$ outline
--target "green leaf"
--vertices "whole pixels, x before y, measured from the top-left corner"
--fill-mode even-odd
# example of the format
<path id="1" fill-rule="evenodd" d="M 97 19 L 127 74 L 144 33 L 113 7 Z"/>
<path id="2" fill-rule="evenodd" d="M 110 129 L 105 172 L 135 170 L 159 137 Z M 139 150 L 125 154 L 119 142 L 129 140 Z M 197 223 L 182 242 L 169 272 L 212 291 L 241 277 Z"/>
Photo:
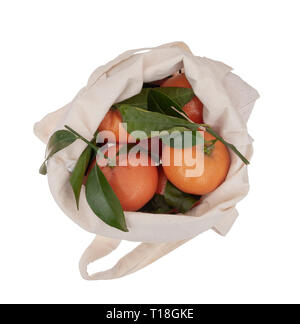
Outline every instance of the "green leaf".
<path id="1" fill-rule="evenodd" d="M 151 111 L 156 112 L 170 116 L 172 116 L 180 118 L 185 118 L 180 113 L 184 115 L 186 115 L 179 105 L 169 97 L 163 93 L 155 90 L 151 90 L 149 93 L 148 98 L 148 110 Z M 175 111 L 172 107 L 176 108 L 176 110 Z"/>
<path id="2" fill-rule="evenodd" d="M 46 175 L 47 173 L 47 169 L 46 160 L 41 166 L 39 170 L 39 173 L 42 175 Z"/>
<path id="3" fill-rule="evenodd" d="M 155 194 L 153 198 L 143 207 L 139 210 L 141 212 L 159 214 L 163 214 L 170 213 L 174 211 L 174 208 L 170 207 L 166 202 L 164 196 L 159 194 Z"/>
<path id="4" fill-rule="evenodd" d="M 121 105 L 119 108 L 123 121 L 127 123 L 127 127 L 129 134 L 137 130 L 141 131 L 142 130 L 146 133 L 147 137 L 151 137 L 151 131 L 168 131 L 175 127 L 185 127 L 191 130 L 197 131 L 200 126 L 205 127 L 207 132 L 211 134 L 235 153 L 246 165 L 250 163 L 238 150 L 233 144 L 227 142 L 207 125 L 205 124 L 200 124 L 192 123 L 187 120 L 165 115 L 157 112 L 153 112 L 142 109 L 129 105 Z"/>
<path id="5" fill-rule="evenodd" d="M 186 212 L 192 208 L 196 202 L 200 200 L 201 196 L 198 196 L 185 193 L 180 190 L 174 186 L 171 182 L 167 181 L 165 189 L 164 196 L 166 203 L 170 206 L 182 213 Z"/>
<path id="6" fill-rule="evenodd" d="M 40 168 L 40 173 L 44 175 L 48 173 L 47 172 L 46 161 L 59 151 L 65 148 L 74 142 L 77 138 L 73 133 L 67 130 L 59 130 L 54 133 L 50 138 L 48 142 L 47 149 L 48 154 L 44 162 Z"/>
<path id="7" fill-rule="evenodd" d="M 79 201 L 81 190 L 81 189 L 86 171 L 90 161 L 91 155 L 92 157 L 93 149 L 89 146 L 87 146 L 80 156 L 72 173 L 70 177 L 70 181 L 74 194 L 76 202 L 77 208 L 79 211 Z"/>
<path id="8" fill-rule="evenodd" d="M 190 123 L 189 121 L 175 117 L 165 115 L 160 113 L 154 112 L 149 111 L 135 107 L 131 105 L 121 105 L 119 108 L 120 114 L 121 112 L 123 122 L 127 124 L 127 129 L 129 133 L 131 133 L 136 130 L 143 131 L 147 134 L 147 138 L 151 136 L 151 131 L 159 131 L 168 130 L 175 127 L 186 127 L 193 130 L 196 130 L 200 127 L 196 124 Z"/>
<path id="9" fill-rule="evenodd" d="M 187 103 L 194 97 L 194 93 L 192 89 L 185 88 L 171 87 L 159 88 L 161 87 L 152 87 L 154 86 L 148 87 L 147 84 L 145 89 L 144 85 L 140 93 L 134 96 L 114 105 L 115 107 L 119 108 L 122 104 L 127 104 L 147 110 L 149 106 L 149 94 L 151 93 L 156 98 L 155 100 L 162 105 L 167 109 L 171 116 L 178 116 L 181 118 L 180 114 L 174 115 L 177 113 L 173 109 L 169 108 L 172 106 L 184 113 L 181 108 Z"/>
<path id="10" fill-rule="evenodd" d="M 89 205 L 95 214 L 103 221 L 107 224 L 113 227 L 121 230 L 127 232 L 128 230 L 126 224 L 124 213 L 121 206 L 120 202 L 111 187 L 104 175 L 100 169 L 97 163 L 90 173 L 87 180 L 86 187 L 86 198 Z"/>
<path id="11" fill-rule="evenodd" d="M 67 130 L 59 130 L 52 135 L 48 143 L 47 149 L 49 153 L 47 159 L 48 159 L 56 153 L 61 150 L 65 148 L 74 142 L 77 138 L 74 134 Z"/>
<path id="12" fill-rule="evenodd" d="M 166 96 L 171 100 L 177 104 L 177 106 L 181 108 L 191 100 L 195 95 L 192 89 L 190 88 L 170 87 L 164 87 L 160 88 L 153 89 L 155 90 L 153 91 L 158 92 L 165 95 Z"/>
<path id="13" fill-rule="evenodd" d="M 139 94 L 138 94 L 119 103 L 118 103 L 114 105 L 118 108 L 123 104 L 129 104 L 140 108 L 147 109 L 148 107 L 148 94 L 151 89 L 147 88 L 143 89 L 142 90 Z"/>
<path id="14" fill-rule="evenodd" d="M 139 211 L 141 212 L 158 214 L 175 213 L 179 212 L 184 213 L 190 210 L 194 206 L 196 202 L 200 200 L 201 196 L 198 196 L 185 193 L 181 191 L 168 181 L 167 182 L 165 188 L 164 194 L 155 194 L 153 198 L 143 207 Z"/>
<path id="15" fill-rule="evenodd" d="M 206 131 L 212 135 L 221 142 L 233 151 L 246 165 L 250 164 L 250 163 L 238 150 L 233 144 L 229 143 L 226 141 L 214 131 L 209 127 L 206 127 Z"/>

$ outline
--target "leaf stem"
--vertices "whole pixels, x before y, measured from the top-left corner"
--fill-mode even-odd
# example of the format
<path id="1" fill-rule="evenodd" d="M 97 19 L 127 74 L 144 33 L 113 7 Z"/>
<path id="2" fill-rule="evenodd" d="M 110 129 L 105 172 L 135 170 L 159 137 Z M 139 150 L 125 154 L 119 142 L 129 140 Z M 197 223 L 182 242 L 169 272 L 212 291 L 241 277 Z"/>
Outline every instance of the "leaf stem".
<path id="1" fill-rule="evenodd" d="M 90 141 L 89 141 L 74 130 L 70 127 L 66 125 L 64 125 L 64 127 L 76 136 L 83 141 L 89 146 L 98 154 L 103 158 L 107 160 L 109 168 L 110 167 L 114 167 L 115 165 L 115 161 L 110 159 L 102 153 L 99 147 L 94 144 Z M 95 133 L 95 137 L 96 135 L 98 133 Z"/>
<path id="2" fill-rule="evenodd" d="M 246 165 L 250 164 L 250 163 L 238 150 L 233 144 L 229 143 L 226 141 L 211 128 L 210 125 L 206 124 L 197 124 L 193 122 L 192 121 L 192 125 L 197 125 L 197 127 L 201 127 L 205 128 L 206 131 L 212 135 L 221 142 L 233 151 Z"/>
<path id="3" fill-rule="evenodd" d="M 98 147 L 89 141 L 74 130 L 70 127 L 66 125 L 64 125 L 65 128 L 71 132 L 76 136 L 83 141 L 88 145 L 97 153 L 99 149 L 99 147 Z"/>
<path id="4" fill-rule="evenodd" d="M 214 131 L 208 126 L 206 126 L 206 131 L 212 135 L 221 142 L 227 146 L 247 165 L 251 163 L 238 151 L 238 150 L 233 144 L 229 143 L 226 141 Z"/>

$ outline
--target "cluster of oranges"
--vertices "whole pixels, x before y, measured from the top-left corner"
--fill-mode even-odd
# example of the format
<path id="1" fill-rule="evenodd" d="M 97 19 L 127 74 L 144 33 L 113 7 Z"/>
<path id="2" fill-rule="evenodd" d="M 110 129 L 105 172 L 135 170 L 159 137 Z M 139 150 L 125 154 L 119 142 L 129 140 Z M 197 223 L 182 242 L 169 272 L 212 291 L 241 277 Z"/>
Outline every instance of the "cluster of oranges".
<path id="1" fill-rule="evenodd" d="M 197 177 L 186 177 L 186 171 L 192 167 L 184 162 L 180 165 L 176 165 L 175 161 L 178 154 L 182 154 L 182 150 L 191 150 L 192 155 L 199 154 L 195 149 L 195 145 L 188 148 L 176 148 L 157 142 L 159 154 L 160 165 L 153 165 L 150 155 L 145 152 L 139 152 L 141 163 L 138 165 L 132 165 L 128 159 L 128 154 L 116 154 L 116 158 L 117 162 L 115 166 L 98 164 L 119 200 L 124 211 L 136 211 L 142 208 L 156 194 L 163 194 L 167 181 L 171 182 L 175 187 L 185 193 L 196 195 L 204 195 L 209 193 L 216 189 L 225 179 L 230 165 L 230 157 L 226 146 L 219 141 L 215 141 L 215 138 L 210 134 L 204 131 L 204 140 L 208 142 L 214 141 L 213 148 L 208 152 L 201 152 L 204 163 L 204 168 L 202 174 Z M 99 127 L 99 132 L 108 131 L 115 135 L 116 143 L 114 148 L 110 147 L 108 151 L 112 149 L 116 152 L 120 151 L 121 146 L 127 144 L 121 141 L 128 141 L 130 136 L 124 128 L 120 127 L 120 123 L 122 123 L 122 117 L 120 113 L 117 109 L 111 109 L 106 115 Z M 198 124 L 203 123 L 203 103 L 195 96 L 182 108 L 190 120 Z M 192 88 L 184 74 L 177 74 L 159 83 L 161 87 L 171 87 Z M 98 161 L 98 160 L 95 159 L 90 167 L 90 171 Z M 169 163 L 163 163 L 167 158 Z M 126 167 L 121 162 L 125 160 Z"/>

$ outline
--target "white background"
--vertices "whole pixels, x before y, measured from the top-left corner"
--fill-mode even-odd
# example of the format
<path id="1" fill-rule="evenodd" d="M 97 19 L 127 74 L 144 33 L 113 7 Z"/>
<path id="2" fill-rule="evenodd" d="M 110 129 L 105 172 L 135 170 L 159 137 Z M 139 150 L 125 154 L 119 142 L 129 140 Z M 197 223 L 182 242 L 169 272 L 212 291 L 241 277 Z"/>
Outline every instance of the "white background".
<path id="1" fill-rule="evenodd" d="M 300 245 L 299 180 L 299 102 L 300 70 L 299 29 L 299 1 L 180 1 L 174 0 L 154 1 L 61 1 L 19 1 L 11 0 L 0 3 L 0 77 L 1 155 L 0 256 L 0 303 L 295 303 L 299 303 L 300 272 L 299 249 Z M 46 178 L 37 174 L 44 152 L 44 146 L 32 133 L 33 124 L 45 115 L 69 102 L 84 84 L 93 70 L 128 49 L 159 45 L 176 40 L 184 40 L 195 54 L 220 60 L 233 67 L 236 73 L 258 90 L 261 96 L 249 121 L 249 132 L 255 140 L 255 154 L 249 169 L 252 191 L 238 206 L 240 216 L 228 236 L 224 238 L 211 231 L 201 235 L 152 265 L 135 274 L 118 280 L 101 282 L 87 282 L 81 279 L 78 270 L 78 259 L 93 237 L 72 223 L 57 207 L 50 194 Z M 123 243 L 119 251 L 93 266 L 94 271 L 110 265 L 135 244 Z"/>

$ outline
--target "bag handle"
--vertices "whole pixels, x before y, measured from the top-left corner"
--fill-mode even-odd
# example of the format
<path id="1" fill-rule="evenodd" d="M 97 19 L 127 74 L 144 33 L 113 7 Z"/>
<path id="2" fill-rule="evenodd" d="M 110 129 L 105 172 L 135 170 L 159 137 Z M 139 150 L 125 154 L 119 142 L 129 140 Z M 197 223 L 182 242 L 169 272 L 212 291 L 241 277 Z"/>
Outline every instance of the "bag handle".
<path id="1" fill-rule="evenodd" d="M 189 240 L 185 240 L 169 243 L 142 243 L 122 258 L 110 269 L 89 275 L 87 268 L 89 264 L 109 254 L 118 247 L 121 241 L 115 239 L 97 236 L 81 257 L 79 268 L 82 278 L 88 280 L 106 280 L 119 278 L 128 275 L 137 271 L 152 263 L 163 256 L 175 249 Z"/>
<path id="2" fill-rule="evenodd" d="M 89 78 L 87 87 L 89 87 L 93 85 L 102 75 L 110 70 L 115 66 L 124 61 L 133 55 L 142 52 L 150 50 L 169 48 L 176 47 L 180 48 L 190 53 L 192 53 L 189 47 L 183 42 L 172 42 L 170 43 L 164 44 L 156 47 L 150 48 L 145 48 L 129 50 L 121 54 L 114 59 L 103 66 L 101 66 L 95 70 Z"/>
<path id="3" fill-rule="evenodd" d="M 95 273 L 90 275 L 87 269 L 89 264 L 108 255 L 118 247 L 121 241 L 116 239 L 99 236 L 96 236 L 94 240 L 84 253 L 81 258 L 79 265 L 79 269 L 82 277 L 87 280 L 106 280 L 119 278 L 135 272 L 143 268 L 169 253 L 192 238 L 176 242 L 162 243 L 142 243 L 118 261 L 112 268 L 105 271 Z M 238 215 L 237 211 L 234 207 L 230 213 L 212 228 L 219 234 L 225 236 L 232 226 Z"/>

